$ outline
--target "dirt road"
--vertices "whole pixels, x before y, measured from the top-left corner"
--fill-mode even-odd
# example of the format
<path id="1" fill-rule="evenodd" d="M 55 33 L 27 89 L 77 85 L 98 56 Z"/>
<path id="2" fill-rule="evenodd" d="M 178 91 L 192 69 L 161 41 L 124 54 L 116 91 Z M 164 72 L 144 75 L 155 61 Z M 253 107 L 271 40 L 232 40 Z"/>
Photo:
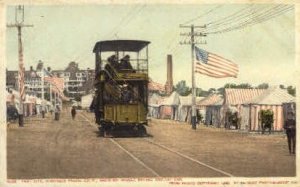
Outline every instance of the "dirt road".
<path id="1" fill-rule="evenodd" d="M 263 135 L 244 134 L 236 132 L 210 128 L 201 126 L 195 131 L 191 129 L 189 125 L 172 121 L 152 119 L 147 127 L 148 137 L 126 137 L 104 138 L 99 136 L 97 128 L 93 121 L 93 114 L 81 110 L 74 121 L 68 113 L 62 113 L 60 121 L 55 121 L 49 113 L 45 119 L 37 117 L 26 120 L 25 127 L 20 128 L 13 124 L 8 127 L 7 132 L 7 171 L 9 179 L 63 178 L 142 177 L 228 177 L 232 176 L 245 177 L 255 177 L 295 176 L 296 171 L 295 162 L 295 157 L 288 154 L 285 135 Z"/>

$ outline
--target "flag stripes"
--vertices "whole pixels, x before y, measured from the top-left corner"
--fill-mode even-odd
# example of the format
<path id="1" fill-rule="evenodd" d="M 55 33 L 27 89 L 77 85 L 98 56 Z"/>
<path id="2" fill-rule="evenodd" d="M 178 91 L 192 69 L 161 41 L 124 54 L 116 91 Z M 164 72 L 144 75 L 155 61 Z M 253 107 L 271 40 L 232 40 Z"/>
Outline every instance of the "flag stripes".
<path id="1" fill-rule="evenodd" d="M 44 79 L 47 83 L 48 82 L 58 89 L 59 91 L 63 92 L 64 88 L 64 80 L 63 78 L 55 77 L 44 77 Z"/>
<path id="2" fill-rule="evenodd" d="M 237 77 L 237 76 L 239 69 L 237 65 L 229 60 L 226 59 L 215 54 L 210 53 L 204 50 L 197 47 L 195 47 L 196 58 L 195 71 L 197 73 L 203 74 L 208 76 L 217 78 L 232 77 Z"/>
<path id="3" fill-rule="evenodd" d="M 25 101 L 25 93 L 24 78 L 24 74 L 25 68 L 24 70 L 23 64 L 19 64 L 18 80 L 18 83 L 20 95 L 20 99 L 23 101 Z"/>

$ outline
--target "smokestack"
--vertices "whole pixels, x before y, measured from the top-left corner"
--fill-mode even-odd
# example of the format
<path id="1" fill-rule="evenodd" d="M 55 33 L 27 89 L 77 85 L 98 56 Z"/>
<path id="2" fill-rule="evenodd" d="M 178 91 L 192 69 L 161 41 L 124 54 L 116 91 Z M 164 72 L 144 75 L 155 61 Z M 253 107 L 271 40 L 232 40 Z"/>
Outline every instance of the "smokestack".
<path id="1" fill-rule="evenodd" d="M 172 93 L 173 89 L 173 74 L 172 59 L 172 55 L 167 55 L 167 80 L 165 86 L 166 94 L 170 95 Z"/>

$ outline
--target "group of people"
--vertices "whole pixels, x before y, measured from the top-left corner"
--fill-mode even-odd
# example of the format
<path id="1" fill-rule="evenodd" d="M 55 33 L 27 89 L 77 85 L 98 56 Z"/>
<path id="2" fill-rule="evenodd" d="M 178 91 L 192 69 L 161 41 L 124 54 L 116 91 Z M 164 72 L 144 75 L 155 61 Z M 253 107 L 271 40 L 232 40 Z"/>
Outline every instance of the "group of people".
<path id="1" fill-rule="evenodd" d="M 133 68 L 130 62 L 130 57 L 129 55 L 125 55 L 118 63 L 118 59 L 116 55 L 111 55 L 113 56 L 110 56 L 107 60 L 112 67 L 117 70 L 133 70 Z"/>

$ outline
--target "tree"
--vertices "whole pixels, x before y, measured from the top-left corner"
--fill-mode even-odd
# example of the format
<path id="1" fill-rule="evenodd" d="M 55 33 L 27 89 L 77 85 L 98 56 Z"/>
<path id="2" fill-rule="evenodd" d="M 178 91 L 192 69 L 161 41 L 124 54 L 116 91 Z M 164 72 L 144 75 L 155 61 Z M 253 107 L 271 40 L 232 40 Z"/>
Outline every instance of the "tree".
<path id="1" fill-rule="evenodd" d="M 182 80 L 178 82 L 175 87 L 175 92 L 176 90 L 178 94 L 183 96 L 187 96 L 187 95 L 191 94 L 191 88 L 190 88 L 186 85 L 186 81 L 184 80 Z"/>
<path id="2" fill-rule="evenodd" d="M 212 94 L 216 93 L 216 89 L 214 88 L 210 88 L 208 91 L 209 95 Z"/>
<path id="3" fill-rule="evenodd" d="M 209 92 L 200 88 L 196 88 L 196 96 L 203 97 L 207 97 L 209 94 Z"/>
<path id="4" fill-rule="evenodd" d="M 253 87 L 249 84 L 247 83 L 243 83 L 239 85 L 237 85 L 237 88 L 243 88 L 248 89 Z"/>
<path id="5" fill-rule="evenodd" d="M 225 88 L 223 87 L 219 88 L 218 87 L 217 91 L 219 94 L 224 95 L 225 91 Z"/>
<path id="6" fill-rule="evenodd" d="M 280 85 L 279 86 L 281 89 L 285 89 L 285 86 L 284 85 Z"/>
<path id="7" fill-rule="evenodd" d="M 290 86 L 288 86 L 287 89 L 287 91 L 290 95 L 295 96 L 296 96 L 296 87 Z"/>
<path id="8" fill-rule="evenodd" d="M 236 88 L 236 84 L 232 83 L 228 83 L 224 85 L 224 88 Z"/>
<path id="9" fill-rule="evenodd" d="M 260 84 L 256 87 L 259 89 L 267 89 L 269 87 L 268 83 L 263 83 L 261 84 Z"/>

